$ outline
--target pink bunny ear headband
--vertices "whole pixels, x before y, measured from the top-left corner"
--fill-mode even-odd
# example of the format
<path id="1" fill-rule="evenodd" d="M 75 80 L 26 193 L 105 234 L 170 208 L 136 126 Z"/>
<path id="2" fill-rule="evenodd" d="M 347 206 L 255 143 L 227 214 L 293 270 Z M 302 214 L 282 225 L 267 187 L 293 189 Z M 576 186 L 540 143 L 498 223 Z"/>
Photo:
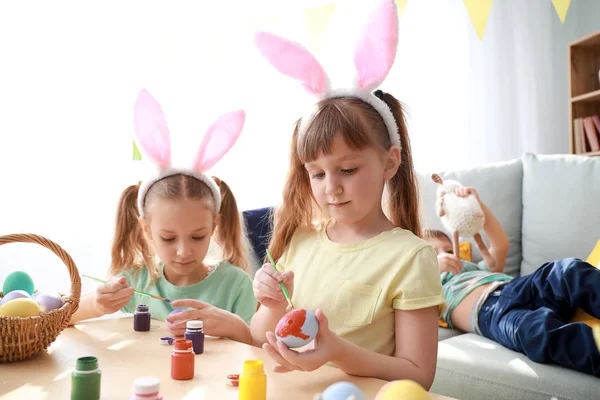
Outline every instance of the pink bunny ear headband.
<path id="1" fill-rule="evenodd" d="M 150 187 L 158 181 L 167 177 L 178 174 L 188 175 L 204 182 L 210 189 L 214 198 L 216 212 L 219 212 L 221 203 L 221 194 L 217 183 L 203 172 L 213 166 L 228 152 L 238 139 L 245 121 L 245 113 L 241 110 L 227 113 L 217 118 L 207 130 L 190 168 L 179 169 L 171 167 L 171 152 L 170 135 L 165 116 L 159 104 L 148 91 L 143 90 L 139 93 L 134 110 L 134 128 L 138 146 L 158 167 L 158 172 L 144 180 L 139 187 L 137 203 L 140 216 L 144 217 L 144 204 L 146 195 Z"/>
<path id="2" fill-rule="evenodd" d="M 255 37 L 255 44 L 269 63 L 282 73 L 299 81 L 307 91 L 316 96 L 318 100 L 344 96 L 350 96 L 358 98 L 370 105 L 381 115 L 389 134 L 392 145 L 401 147 L 398 127 L 389 106 L 381 99 L 372 93 L 386 78 L 393 64 L 396 54 L 398 39 L 398 20 L 396 6 L 394 0 L 379 0 L 379 4 L 369 19 L 355 48 L 354 59 L 356 74 L 354 81 L 345 87 L 339 88 L 331 88 L 330 81 L 323 67 L 310 52 L 298 44 L 270 33 L 258 32 Z M 299 129 L 301 136 L 309 124 L 312 114 L 301 121 Z"/>

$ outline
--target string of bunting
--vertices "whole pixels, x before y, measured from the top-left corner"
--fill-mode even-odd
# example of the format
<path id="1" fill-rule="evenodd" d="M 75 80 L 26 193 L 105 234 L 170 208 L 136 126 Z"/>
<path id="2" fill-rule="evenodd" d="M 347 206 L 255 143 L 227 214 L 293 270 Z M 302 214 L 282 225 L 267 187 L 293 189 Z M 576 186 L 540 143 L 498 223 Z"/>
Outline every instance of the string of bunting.
<path id="1" fill-rule="evenodd" d="M 336 1 L 333 0 L 317 7 L 309 8 L 303 10 L 302 21 L 307 33 L 307 42 L 305 45 L 314 53 L 318 54 L 321 43 L 321 39 L 327 27 L 335 9 Z M 487 22 L 493 4 L 493 0 L 463 0 L 467 12 L 476 33 L 480 40 L 483 40 Z M 567 15 L 571 0 L 550 0 L 562 24 L 564 24 Z M 400 20 L 402 19 L 409 0 L 395 0 L 398 10 Z M 133 145 L 133 160 L 141 160 L 142 157 L 134 142 Z M 264 20 L 273 22 L 278 20 L 279 16 L 266 16 Z"/>

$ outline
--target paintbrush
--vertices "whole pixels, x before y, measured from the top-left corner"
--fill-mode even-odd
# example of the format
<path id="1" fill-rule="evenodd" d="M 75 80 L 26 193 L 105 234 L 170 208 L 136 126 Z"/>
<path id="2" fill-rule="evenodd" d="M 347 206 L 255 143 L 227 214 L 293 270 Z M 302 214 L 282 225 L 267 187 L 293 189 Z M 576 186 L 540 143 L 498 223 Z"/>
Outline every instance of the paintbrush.
<path id="1" fill-rule="evenodd" d="M 287 301 L 291 308 L 294 308 L 294 306 L 287 290 L 287 289 L 283 283 L 284 282 L 279 282 L 280 285 L 285 296 Z M 266 253 L 273 267 L 276 271 L 278 271 L 275 263 L 268 249 L 266 249 Z"/>
<path id="2" fill-rule="evenodd" d="M 149 293 L 137 290 L 134 289 L 134 293 L 144 296 L 150 297 L 159 300 L 169 302 L 171 302 L 171 300 Z M 102 283 L 107 283 L 107 281 L 87 275 L 83 274 L 82 276 Z"/>

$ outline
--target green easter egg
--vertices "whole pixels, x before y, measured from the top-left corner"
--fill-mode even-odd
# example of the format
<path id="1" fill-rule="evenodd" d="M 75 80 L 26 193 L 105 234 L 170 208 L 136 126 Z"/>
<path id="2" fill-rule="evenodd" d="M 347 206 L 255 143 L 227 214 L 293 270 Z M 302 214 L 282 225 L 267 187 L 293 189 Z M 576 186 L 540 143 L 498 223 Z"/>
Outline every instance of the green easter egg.
<path id="1" fill-rule="evenodd" d="M 16 271 L 9 274 L 4 281 L 2 290 L 5 294 L 10 292 L 14 290 L 21 290 L 25 291 L 31 295 L 34 293 L 34 283 L 31 277 L 26 273 L 22 271 Z"/>

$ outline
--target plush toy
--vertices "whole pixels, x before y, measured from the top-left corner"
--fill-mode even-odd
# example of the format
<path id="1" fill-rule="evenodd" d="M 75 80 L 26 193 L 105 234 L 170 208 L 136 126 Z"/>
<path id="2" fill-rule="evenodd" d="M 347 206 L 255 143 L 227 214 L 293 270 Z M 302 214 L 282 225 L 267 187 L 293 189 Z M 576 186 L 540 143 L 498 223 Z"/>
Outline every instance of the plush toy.
<path id="1" fill-rule="evenodd" d="M 452 243 L 454 253 L 457 257 L 460 253 L 459 237 L 473 237 L 475 240 L 479 249 L 485 249 L 487 248 L 479 232 L 483 229 L 485 222 L 485 217 L 482 209 L 476 197 L 472 195 L 465 197 L 461 197 L 455 194 L 455 189 L 463 186 L 459 182 L 452 180 L 443 181 L 441 177 L 436 174 L 432 174 L 431 179 L 440 185 L 437 189 L 438 204 L 437 205 L 437 211 L 442 223 L 447 230 L 452 233 Z"/>

